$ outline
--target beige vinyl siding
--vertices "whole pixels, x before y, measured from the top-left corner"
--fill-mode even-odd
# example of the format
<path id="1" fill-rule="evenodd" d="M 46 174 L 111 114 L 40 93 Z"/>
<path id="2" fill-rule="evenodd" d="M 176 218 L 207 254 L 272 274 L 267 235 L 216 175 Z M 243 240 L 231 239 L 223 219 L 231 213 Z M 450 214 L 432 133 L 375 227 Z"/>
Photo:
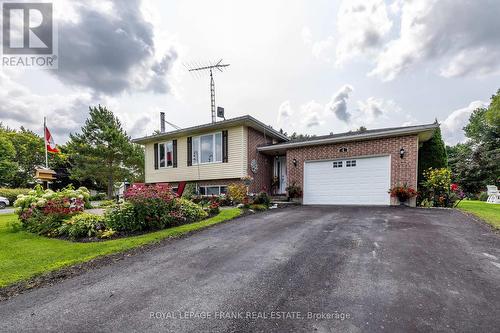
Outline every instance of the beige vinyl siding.
<path id="1" fill-rule="evenodd" d="M 247 142 L 246 128 L 242 126 L 235 127 L 228 128 L 228 163 L 216 163 L 187 166 L 187 136 L 177 138 L 177 154 L 178 168 L 168 168 L 154 169 L 154 143 L 148 143 L 145 147 L 145 179 L 147 183 L 188 181 L 239 178 L 246 176 Z M 203 134 L 215 133 L 211 131 Z M 198 136 L 199 134 L 193 135 Z"/>

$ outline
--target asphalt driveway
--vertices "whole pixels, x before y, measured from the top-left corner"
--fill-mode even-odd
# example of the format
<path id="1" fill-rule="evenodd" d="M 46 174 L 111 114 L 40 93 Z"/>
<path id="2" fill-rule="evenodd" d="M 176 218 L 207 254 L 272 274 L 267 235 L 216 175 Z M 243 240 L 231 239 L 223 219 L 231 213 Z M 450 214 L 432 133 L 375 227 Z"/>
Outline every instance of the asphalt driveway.
<path id="1" fill-rule="evenodd" d="M 445 331 L 494 332 L 500 328 L 500 237 L 458 211 L 398 208 L 348 207 L 316 207 L 311 206 L 276 210 L 243 218 L 205 230 L 183 239 L 174 240 L 149 252 L 132 256 L 113 264 L 51 286 L 30 292 L 0 304 L 0 331 L 115 331 L 119 332 L 138 331 L 278 331 L 358 332 L 395 331 Z"/>

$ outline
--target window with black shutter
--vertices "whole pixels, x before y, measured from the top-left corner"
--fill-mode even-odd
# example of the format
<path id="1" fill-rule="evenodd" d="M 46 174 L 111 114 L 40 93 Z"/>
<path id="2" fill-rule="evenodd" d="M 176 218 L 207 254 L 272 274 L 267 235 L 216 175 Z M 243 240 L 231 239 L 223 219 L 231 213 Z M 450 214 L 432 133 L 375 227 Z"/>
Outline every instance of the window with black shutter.
<path id="1" fill-rule="evenodd" d="M 154 146 L 154 169 L 158 169 L 158 143 L 155 143 Z"/>
<path id="2" fill-rule="evenodd" d="M 192 166 L 192 137 L 188 137 L 187 140 L 187 166 Z"/>
<path id="3" fill-rule="evenodd" d="M 172 141 L 173 151 L 173 167 L 176 168 L 177 168 L 177 141 L 176 139 Z"/>
<path id="4" fill-rule="evenodd" d="M 228 132 L 227 130 L 223 130 L 222 133 L 222 159 L 223 163 L 228 163 Z"/>

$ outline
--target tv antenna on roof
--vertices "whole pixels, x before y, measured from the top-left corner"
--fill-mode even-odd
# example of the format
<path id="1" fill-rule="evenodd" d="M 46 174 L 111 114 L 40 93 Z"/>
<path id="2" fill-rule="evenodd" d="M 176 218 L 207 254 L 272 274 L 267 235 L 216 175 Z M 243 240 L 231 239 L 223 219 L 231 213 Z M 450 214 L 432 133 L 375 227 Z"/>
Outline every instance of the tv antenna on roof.
<path id="1" fill-rule="evenodd" d="M 190 66 L 186 66 L 189 72 L 209 72 L 210 76 L 210 80 L 211 102 L 211 111 L 212 123 L 216 122 L 216 118 L 217 114 L 216 115 L 215 94 L 215 84 L 213 76 L 213 70 L 217 69 L 221 72 L 223 72 L 223 68 L 227 67 L 231 64 L 223 64 L 221 59 L 215 63 L 210 63 L 207 65 L 197 65 L 196 67 Z"/>

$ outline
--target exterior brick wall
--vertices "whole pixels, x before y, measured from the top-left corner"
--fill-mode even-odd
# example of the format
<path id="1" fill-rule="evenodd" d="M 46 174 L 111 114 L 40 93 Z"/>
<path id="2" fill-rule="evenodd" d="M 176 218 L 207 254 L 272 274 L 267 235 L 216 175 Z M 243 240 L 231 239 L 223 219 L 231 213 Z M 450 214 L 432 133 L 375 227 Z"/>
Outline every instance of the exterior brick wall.
<path id="1" fill-rule="evenodd" d="M 257 193 L 261 191 L 265 191 L 269 193 L 273 174 L 273 157 L 265 155 L 257 151 L 257 147 L 272 143 L 273 141 L 272 137 L 266 136 L 260 132 L 248 127 L 248 164 L 247 169 L 248 175 L 252 176 L 254 180 L 249 188 L 249 193 Z M 254 158 L 257 161 L 258 167 L 257 173 L 253 173 L 251 169 L 251 162 Z"/>
<path id="2" fill-rule="evenodd" d="M 312 146 L 296 148 L 292 148 L 287 151 L 288 184 L 297 183 L 303 190 L 304 161 L 311 160 L 315 160 L 357 157 L 373 155 L 391 155 L 391 186 L 406 184 L 416 189 L 417 183 L 418 136 L 411 136 L 395 137 L 344 143 Z M 401 148 L 405 148 L 405 154 L 403 159 L 400 158 L 399 152 Z M 346 147 L 348 152 L 339 152 L 340 147 Z M 397 199 L 391 198 L 391 204 L 397 204 Z M 293 159 L 297 159 L 297 166 L 293 166 Z M 414 205 L 414 202 L 409 203 Z"/>

